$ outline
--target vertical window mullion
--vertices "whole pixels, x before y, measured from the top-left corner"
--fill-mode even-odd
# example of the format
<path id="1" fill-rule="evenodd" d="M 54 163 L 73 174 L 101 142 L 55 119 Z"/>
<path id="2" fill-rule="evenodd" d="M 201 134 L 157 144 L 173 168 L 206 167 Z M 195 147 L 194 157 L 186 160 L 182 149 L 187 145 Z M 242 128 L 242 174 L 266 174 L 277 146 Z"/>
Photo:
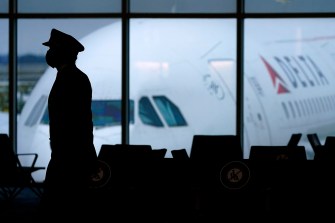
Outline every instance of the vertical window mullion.
<path id="1" fill-rule="evenodd" d="M 129 1 L 127 0 L 123 0 L 122 3 L 122 34 L 121 32 L 122 38 L 122 50 L 121 54 L 122 60 L 122 82 L 121 80 L 122 87 L 121 85 L 122 93 L 122 110 L 121 108 L 122 113 L 121 117 L 122 117 L 121 129 L 122 134 L 121 139 L 121 143 L 124 144 L 128 144 L 129 140 Z"/>
<path id="2" fill-rule="evenodd" d="M 8 71 L 9 79 L 9 135 L 15 151 L 17 150 L 17 127 L 16 129 L 17 123 L 17 96 L 16 98 L 17 92 L 17 0 L 9 1 L 9 61 L 8 65 L 9 67 Z"/>
<path id="3" fill-rule="evenodd" d="M 243 144 L 244 139 L 243 132 L 243 122 L 244 118 L 243 111 L 243 78 L 244 74 L 243 69 L 243 54 L 244 46 L 243 48 L 244 36 L 244 0 L 239 0 L 241 1 L 237 1 L 237 13 L 236 17 L 237 21 L 237 39 L 236 44 L 237 42 L 236 50 L 237 48 L 236 68 L 237 74 L 236 72 L 237 77 L 236 82 L 237 86 L 236 87 L 237 91 L 236 93 L 237 97 L 236 106 L 236 135 L 238 135 L 240 139 L 241 143 L 242 146 Z"/>

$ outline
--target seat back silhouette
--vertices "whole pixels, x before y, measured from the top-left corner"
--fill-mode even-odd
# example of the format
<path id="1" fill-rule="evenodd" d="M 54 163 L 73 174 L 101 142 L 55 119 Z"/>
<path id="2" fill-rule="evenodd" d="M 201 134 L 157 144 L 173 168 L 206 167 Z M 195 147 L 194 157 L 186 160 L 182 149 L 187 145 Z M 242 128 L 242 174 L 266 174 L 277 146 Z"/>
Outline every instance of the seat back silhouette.
<path id="1" fill-rule="evenodd" d="M 335 136 L 327 136 L 323 147 L 322 145 L 320 150 L 318 150 L 318 152 L 317 157 L 315 157 L 316 159 L 329 160 L 335 160 Z"/>
<path id="2" fill-rule="evenodd" d="M 152 154 L 151 153 L 152 149 L 151 145 L 141 144 L 117 144 L 115 145 L 121 149 L 122 149 L 124 156 L 125 159 L 137 160 L 150 159 L 152 158 Z"/>
<path id="3" fill-rule="evenodd" d="M 181 148 L 183 149 L 179 149 L 171 150 L 171 152 L 173 159 L 178 160 L 187 160 L 191 157 L 189 157 L 187 152 L 185 148 Z"/>
<path id="4" fill-rule="evenodd" d="M 266 160 L 270 161 L 275 160 L 307 160 L 307 156 L 306 151 L 304 146 L 300 146 L 298 145 L 300 140 L 302 136 L 302 133 L 293 133 L 290 138 L 287 144 L 288 145 L 279 145 L 275 146 L 263 145 L 255 145 L 251 146 L 250 151 L 249 159 L 252 160 L 262 160 L 266 161 Z"/>
<path id="5" fill-rule="evenodd" d="M 42 192 L 40 188 L 32 177 L 32 173 L 38 170 L 45 169 L 45 167 L 39 167 L 35 166 L 39 154 L 33 153 L 17 153 L 13 150 L 11 142 L 8 134 L 3 134 L 3 132 L 0 136 L 0 195 L 6 199 L 12 200 L 25 188 L 30 188 L 36 195 L 41 196 Z M 30 166 L 22 166 L 19 157 L 22 156 L 32 156 L 33 158 L 32 162 Z"/>
<path id="6" fill-rule="evenodd" d="M 314 150 L 317 148 L 315 147 L 322 146 L 322 144 L 317 134 L 318 133 L 309 133 L 311 134 L 307 134 L 307 137 L 309 142 L 312 147 L 313 151 Z"/>
<path id="7" fill-rule="evenodd" d="M 145 177 L 146 177 L 145 173 L 150 165 L 148 161 L 153 160 L 152 148 L 151 145 L 127 144 L 103 144 L 100 149 L 98 156 L 98 159 L 103 161 L 107 163 L 110 167 L 111 175 L 111 180 L 107 186 L 124 186 L 125 188 L 130 186 L 134 186 L 146 180 Z M 163 155 L 161 154 L 167 152 L 163 149 L 160 153 L 159 155 Z"/>
<path id="8" fill-rule="evenodd" d="M 215 212 L 226 209 L 226 204 L 233 201 L 227 198 L 226 190 L 221 181 L 221 174 L 223 167 L 234 161 L 239 161 L 243 159 L 243 154 L 239 136 L 235 135 L 194 135 L 193 138 L 190 154 L 190 163 L 192 168 L 190 172 L 191 174 L 191 183 L 194 188 L 195 198 L 195 208 L 209 214 Z"/>
<path id="9" fill-rule="evenodd" d="M 314 160 L 335 160 L 335 136 L 327 136 L 324 144 L 322 144 L 317 134 L 318 133 L 311 133 L 306 135 L 312 148 L 314 152 Z"/>
<path id="10" fill-rule="evenodd" d="M 293 133 L 290 138 L 289 142 L 288 142 L 287 146 L 289 146 L 293 147 L 298 146 L 298 144 L 302 136 L 302 133 Z"/>
<path id="11" fill-rule="evenodd" d="M 150 151 L 151 155 L 151 159 L 155 160 L 159 160 L 164 159 L 167 152 L 167 149 L 166 148 L 162 148 L 160 149 L 153 149 Z"/>
<path id="12" fill-rule="evenodd" d="M 195 161 L 199 161 L 203 160 L 210 161 L 221 162 L 233 160 L 239 160 L 243 159 L 243 154 L 241 145 L 239 137 L 236 135 L 194 135 L 193 138 L 190 155 L 190 159 Z"/>
<path id="13" fill-rule="evenodd" d="M 322 154 L 321 155 L 323 147 L 323 146 L 317 134 L 318 133 L 309 133 L 308 135 L 307 133 L 307 138 L 314 152 L 314 160 L 315 160 L 319 159 Z"/>
<path id="14" fill-rule="evenodd" d="M 147 145 L 127 144 L 103 144 L 100 149 L 98 156 L 98 158 L 105 161 L 109 163 L 111 162 L 115 162 L 119 160 L 133 160 L 150 159 L 152 156 L 152 149 L 151 145 Z M 166 150 L 162 149 L 164 150 L 159 151 L 161 152 L 160 156 L 164 153 L 165 156 Z"/>
<path id="15" fill-rule="evenodd" d="M 274 160 L 307 160 L 307 158 L 306 151 L 304 146 L 275 146 L 257 145 L 253 145 L 255 146 L 251 146 L 249 158 L 251 160 L 273 161 Z"/>

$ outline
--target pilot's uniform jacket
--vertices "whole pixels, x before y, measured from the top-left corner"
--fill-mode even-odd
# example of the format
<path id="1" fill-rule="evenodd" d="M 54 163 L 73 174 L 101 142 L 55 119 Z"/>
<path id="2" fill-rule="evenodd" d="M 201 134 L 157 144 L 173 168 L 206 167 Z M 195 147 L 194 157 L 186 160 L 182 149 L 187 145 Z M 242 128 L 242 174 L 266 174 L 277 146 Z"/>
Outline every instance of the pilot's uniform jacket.
<path id="1" fill-rule="evenodd" d="M 97 158 L 95 148 L 93 142 L 93 126 L 91 108 L 92 91 L 90 82 L 86 74 L 85 74 L 74 65 L 63 69 L 57 73 L 56 79 L 51 89 L 48 101 L 49 120 L 50 130 L 51 159 L 49 164 L 48 171 L 52 171 L 51 167 L 59 168 L 63 171 L 54 174 L 62 174 L 61 180 L 71 181 L 78 177 L 85 177 L 77 174 L 86 172 L 84 170 L 86 168 L 88 177 L 90 175 L 90 171 L 94 171 L 94 167 Z"/>
<path id="2" fill-rule="evenodd" d="M 96 171 L 97 160 L 97 156 L 93 142 L 93 126 L 91 110 L 91 105 L 92 89 L 88 77 L 74 65 L 70 67 L 66 67 L 58 73 L 49 95 L 48 104 L 51 154 L 51 158 L 48 165 L 45 181 L 45 187 L 44 200 L 47 207 L 62 203 L 68 208 L 64 210 L 72 210 L 72 206 L 78 206 L 78 204 L 86 204 L 90 192 L 90 175 Z"/>

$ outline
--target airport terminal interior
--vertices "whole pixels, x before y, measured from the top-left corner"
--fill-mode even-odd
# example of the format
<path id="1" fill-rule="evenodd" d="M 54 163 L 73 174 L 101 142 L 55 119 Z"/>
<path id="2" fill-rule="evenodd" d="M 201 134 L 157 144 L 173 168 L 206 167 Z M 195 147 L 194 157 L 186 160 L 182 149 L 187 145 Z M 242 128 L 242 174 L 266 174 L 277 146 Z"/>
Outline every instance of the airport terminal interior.
<path id="1" fill-rule="evenodd" d="M 228 219 L 248 219 L 272 221 L 279 218 L 286 220 L 293 217 L 308 220 L 312 217 L 333 219 L 335 155 L 335 8 L 335 1 L 325 0 L 121 0 L 0 0 L 0 222 L 35 222 L 55 219 L 59 220 L 82 217 L 121 222 L 223 222 Z M 76 64 L 89 78 L 92 88 L 92 117 L 94 145 L 99 161 L 99 170 L 94 177 L 89 191 L 82 196 L 87 205 L 78 202 L 73 204 L 73 211 L 62 212 L 61 207 L 68 203 L 65 198 L 49 216 L 41 203 L 46 172 L 50 158 L 48 97 L 58 71 L 46 63 L 47 46 L 43 45 L 49 38 L 53 28 L 75 37 L 85 48 L 78 53 Z M 78 130 L 70 119 L 68 125 L 74 133 Z"/>

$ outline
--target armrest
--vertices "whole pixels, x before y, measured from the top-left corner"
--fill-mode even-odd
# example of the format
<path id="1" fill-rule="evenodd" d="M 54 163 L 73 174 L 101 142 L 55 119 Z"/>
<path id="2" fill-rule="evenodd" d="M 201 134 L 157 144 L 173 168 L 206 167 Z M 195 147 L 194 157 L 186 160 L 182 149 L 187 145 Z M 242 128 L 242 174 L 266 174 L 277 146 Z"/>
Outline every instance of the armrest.
<path id="1" fill-rule="evenodd" d="M 31 166 L 31 168 L 35 168 L 36 160 L 37 162 L 38 154 L 36 153 L 21 153 L 17 154 L 17 157 L 22 156 L 34 156 Z"/>

